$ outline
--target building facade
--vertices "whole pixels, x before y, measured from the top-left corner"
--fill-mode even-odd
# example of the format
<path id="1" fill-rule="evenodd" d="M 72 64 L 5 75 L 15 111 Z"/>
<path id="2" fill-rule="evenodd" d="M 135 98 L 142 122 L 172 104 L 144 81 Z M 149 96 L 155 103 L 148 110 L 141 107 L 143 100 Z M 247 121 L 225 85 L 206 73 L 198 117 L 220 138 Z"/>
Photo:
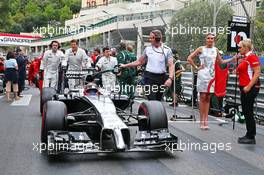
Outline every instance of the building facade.
<path id="1" fill-rule="evenodd" d="M 148 35 L 152 28 L 156 28 L 165 30 L 164 26 L 169 25 L 171 19 L 177 11 L 191 4 L 194 0 L 82 0 L 82 8 L 79 14 L 74 18 L 65 22 L 65 28 L 75 29 L 73 33 L 69 33 L 59 36 L 43 39 L 39 41 L 33 42 L 31 48 L 33 52 L 43 52 L 50 42 L 55 39 L 62 43 L 66 47 L 70 40 L 75 39 L 80 40 L 80 46 L 86 48 L 98 47 L 107 45 L 111 47 L 114 47 L 122 40 L 130 41 L 136 43 L 135 47 L 137 48 L 138 55 L 140 54 L 143 41 L 147 39 L 143 37 Z M 239 0 L 222 0 L 222 4 L 230 4 L 234 10 L 234 14 L 238 16 L 247 16 Z M 254 17 L 256 13 L 256 10 L 259 0 L 243 0 L 245 7 L 250 17 Z M 209 2 L 215 2 L 213 0 Z"/>

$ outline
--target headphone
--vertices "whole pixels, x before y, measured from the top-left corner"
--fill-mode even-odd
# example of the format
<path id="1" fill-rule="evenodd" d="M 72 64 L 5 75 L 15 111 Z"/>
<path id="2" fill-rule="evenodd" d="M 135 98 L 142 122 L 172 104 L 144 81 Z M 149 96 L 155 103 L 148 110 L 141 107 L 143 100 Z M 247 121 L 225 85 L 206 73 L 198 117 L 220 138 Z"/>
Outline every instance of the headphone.
<path id="1" fill-rule="evenodd" d="M 61 47 L 61 44 L 57 41 L 54 40 L 54 42 L 53 40 L 49 46 L 51 49 L 53 44 L 53 43 L 57 43 L 58 45 L 58 49 L 62 48 Z"/>
<path id="2" fill-rule="evenodd" d="M 154 30 L 150 32 L 153 33 L 155 37 L 155 42 L 157 43 L 161 42 L 162 36 L 162 34 L 160 30 Z"/>

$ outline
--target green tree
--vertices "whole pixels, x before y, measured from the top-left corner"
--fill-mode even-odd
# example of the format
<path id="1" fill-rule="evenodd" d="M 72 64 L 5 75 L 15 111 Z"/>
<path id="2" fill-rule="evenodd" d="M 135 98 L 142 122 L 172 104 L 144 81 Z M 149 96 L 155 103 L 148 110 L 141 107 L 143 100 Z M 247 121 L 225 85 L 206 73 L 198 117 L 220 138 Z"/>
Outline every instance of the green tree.
<path id="1" fill-rule="evenodd" d="M 72 18 L 72 13 L 69 7 L 68 6 L 64 6 L 61 10 L 60 8 L 60 21 L 63 22 L 68 19 Z"/>
<path id="2" fill-rule="evenodd" d="M 25 32 L 33 32 L 34 30 L 34 28 L 46 26 L 47 24 L 47 18 L 43 15 L 38 16 L 34 16 L 30 15 L 31 16 L 26 16 L 23 25 L 22 25 Z"/>
<path id="3" fill-rule="evenodd" d="M 15 32 L 15 33 L 24 32 L 33 32 L 33 27 L 44 27 L 48 25 L 51 21 L 55 21 L 59 24 L 63 25 L 65 21 L 72 18 L 72 14 L 78 13 L 81 7 L 81 0 L 0 0 L 0 16 L 1 14 L 0 23 L 0 32 L 6 32 L 10 33 Z"/>
<path id="4" fill-rule="evenodd" d="M 22 32 L 23 32 L 23 28 L 21 24 L 15 23 L 13 23 L 10 29 L 10 33 L 19 34 Z"/>
<path id="5" fill-rule="evenodd" d="M 204 44 L 205 38 L 205 34 L 211 32 L 222 33 L 227 33 L 222 31 L 227 29 L 228 22 L 231 18 L 233 12 L 230 6 L 227 4 L 222 7 L 219 12 L 216 19 L 216 25 L 217 26 L 213 27 L 213 17 L 214 9 L 212 1 L 207 0 L 201 1 L 200 0 L 192 3 L 192 4 L 176 13 L 174 17 L 173 17 L 171 21 L 170 32 L 169 37 L 170 45 L 178 50 L 180 56 L 186 58 L 192 50 L 193 50 Z M 227 48 L 226 44 L 227 44 L 226 40 L 227 38 L 226 34 L 217 35 L 217 39 L 216 46 L 220 49 L 224 50 Z"/>
<path id="6" fill-rule="evenodd" d="M 263 52 L 264 50 L 264 0 L 262 0 L 261 5 L 259 9 L 257 9 L 256 17 L 253 21 L 254 28 L 253 29 L 253 41 L 256 51 L 259 52 L 263 55 L 264 54 L 260 52 Z"/>
<path id="7" fill-rule="evenodd" d="M 22 24 L 23 24 L 23 23 L 25 19 L 25 15 L 23 13 L 19 12 L 18 11 L 15 15 L 11 16 L 12 20 L 17 23 Z"/>
<path id="8" fill-rule="evenodd" d="M 10 23 L 9 17 L 10 19 L 10 4 L 9 0 L 4 0 L 0 1 L 0 17 L 1 15 L 0 22 L 0 32 L 4 32 L 8 30 L 10 25 L 9 21 Z"/>
<path id="9" fill-rule="evenodd" d="M 46 6 L 44 10 L 44 13 L 46 17 L 50 20 L 58 20 L 59 18 L 58 10 L 54 10 L 53 6 L 50 4 Z"/>
<path id="10" fill-rule="evenodd" d="M 25 14 L 28 15 L 34 15 L 39 16 L 41 14 L 41 10 L 38 6 L 37 4 L 32 1 L 29 1 L 25 7 Z"/>
<path id="11" fill-rule="evenodd" d="M 76 2 L 77 3 L 72 3 L 70 6 L 70 8 L 73 14 L 74 14 L 78 13 L 81 9 L 81 5 Z"/>

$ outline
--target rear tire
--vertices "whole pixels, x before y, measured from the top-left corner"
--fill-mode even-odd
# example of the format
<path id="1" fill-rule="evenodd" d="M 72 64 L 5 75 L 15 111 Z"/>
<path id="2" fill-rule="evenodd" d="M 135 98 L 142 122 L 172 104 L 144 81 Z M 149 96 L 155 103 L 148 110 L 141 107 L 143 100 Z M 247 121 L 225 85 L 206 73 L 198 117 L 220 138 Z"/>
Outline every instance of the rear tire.
<path id="1" fill-rule="evenodd" d="M 140 106 L 138 112 L 139 115 L 143 115 L 147 116 L 146 130 L 153 130 L 164 129 L 168 129 L 168 121 L 166 112 L 164 107 L 162 103 L 158 101 L 145 101 L 147 102 L 143 102 Z"/>
<path id="2" fill-rule="evenodd" d="M 52 100 L 52 98 L 55 94 L 56 96 L 56 90 L 53 88 L 49 87 L 45 87 L 44 89 L 43 87 L 40 97 L 40 112 L 42 115 L 43 111 L 43 106 L 47 101 Z"/>
<path id="3" fill-rule="evenodd" d="M 66 121 L 67 111 L 66 105 L 62 102 L 58 101 L 49 101 L 45 103 L 43 109 L 42 121 L 41 134 L 41 142 L 47 144 L 47 141 L 48 131 L 53 130 L 64 130 L 66 125 Z"/>

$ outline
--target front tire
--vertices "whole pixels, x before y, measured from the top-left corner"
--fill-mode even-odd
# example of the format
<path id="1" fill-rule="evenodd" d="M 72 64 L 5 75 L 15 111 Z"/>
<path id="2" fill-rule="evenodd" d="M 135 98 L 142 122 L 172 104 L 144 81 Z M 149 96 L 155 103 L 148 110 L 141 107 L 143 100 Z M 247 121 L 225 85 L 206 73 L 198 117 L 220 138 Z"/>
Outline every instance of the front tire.
<path id="1" fill-rule="evenodd" d="M 66 106 L 63 102 L 57 101 L 49 101 L 45 103 L 43 109 L 42 121 L 41 134 L 41 142 L 47 144 L 47 140 L 48 132 L 51 130 L 64 130 L 66 126 L 66 121 L 67 111 Z"/>
<path id="2" fill-rule="evenodd" d="M 164 129 L 168 129 L 168 121 L 166 111 L 162 103 L 158 101 L 145 101 L 147 102 L 143 102 L 140 106 L 138 112 L 139 115 L 145 115 L 147 118 L 146 127 L 143 127 L 145 131 L 146 130 L 155 130 Z"/>
<path id="3" fill-rule="evenodd" d="M 43 87 L 40 97 L 40 112 L 42 115 L 43 111 L 43 106 L 47 101 L 52 100 L 53 96 L 56 95 L 56 90 L 53 88 L 49 87 L 45 87 L 44 89 Z"/>

